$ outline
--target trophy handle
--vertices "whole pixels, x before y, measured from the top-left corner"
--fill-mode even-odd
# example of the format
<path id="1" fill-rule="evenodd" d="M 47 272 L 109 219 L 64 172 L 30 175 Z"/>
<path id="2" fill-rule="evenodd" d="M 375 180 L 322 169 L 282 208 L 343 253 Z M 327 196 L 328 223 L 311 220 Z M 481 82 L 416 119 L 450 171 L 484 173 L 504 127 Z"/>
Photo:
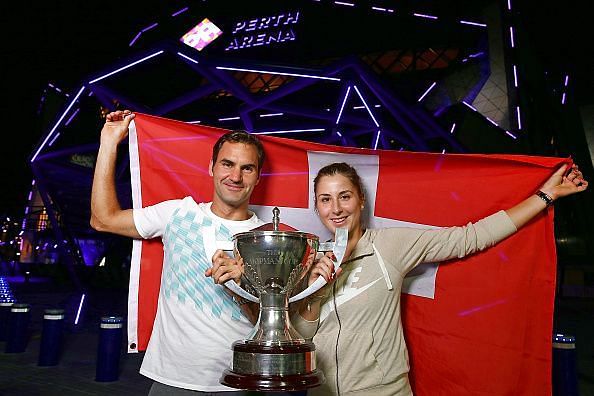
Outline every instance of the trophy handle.
<path id="1" fill-rule="evenodd" d="M 239 286 L 233 279 L 230 279 L 223 284 L 233 292 L 243 298 L 255 303 L 259 303 L 259 299 L 246 291 Z"/>
<path id="2" fill-rule="evenodd" d="M 346 251 L 346 247 L 348 240 L 348 230 L 345 228 L 336 228 L 334 242 L 320 243 L 318 251 L 323 252 L 332 251 L 336 257 L 335 270 L 341 265 Z M 314 283 L 301 292 L 289 299 L 289 303 L 291 303 L 305 298 L 316 292 L 326 285 L 327 281 L 321 276 L 319 276 Z"/>

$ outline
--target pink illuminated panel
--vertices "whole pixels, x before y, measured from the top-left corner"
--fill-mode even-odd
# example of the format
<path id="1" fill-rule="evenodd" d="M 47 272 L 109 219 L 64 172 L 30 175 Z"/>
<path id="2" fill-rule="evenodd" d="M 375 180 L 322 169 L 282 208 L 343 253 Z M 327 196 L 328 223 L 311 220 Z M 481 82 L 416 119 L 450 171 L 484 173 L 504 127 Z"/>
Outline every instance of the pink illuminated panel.
<path id="1" fill-rule="evenodd" d="M 217 38 L 223 33 L 216 25 L 207 18 L 205 19 L 185 34 L 180 40 L 184 43 L 200 51 Z"/>

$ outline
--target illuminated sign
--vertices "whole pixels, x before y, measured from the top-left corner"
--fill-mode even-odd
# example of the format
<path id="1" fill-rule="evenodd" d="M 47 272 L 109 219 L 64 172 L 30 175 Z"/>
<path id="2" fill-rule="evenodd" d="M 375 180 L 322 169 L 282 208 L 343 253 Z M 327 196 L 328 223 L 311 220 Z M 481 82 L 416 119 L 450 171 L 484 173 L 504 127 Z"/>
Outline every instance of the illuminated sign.
<path id="1" fill-rule="evenodd" d="M 273 44 L 274 43 L 281 43 L 289 41 L 293 41 L 297 38 L 293 28 L 299 21 L 300 11 L 294 11 L 271 16 L 256 18 L 248 20 L 243 20 L 236 23 L 232 31 L 233 37 L 225 49 L 227 51 Z"/>
<path id="2" fill-rule="evenodd" d="M 207 18 L 205 19 L 185 34 L 180 39 L 183 43 L 200 51 L 213 41 L 223 33 L 218 27 Z"/>

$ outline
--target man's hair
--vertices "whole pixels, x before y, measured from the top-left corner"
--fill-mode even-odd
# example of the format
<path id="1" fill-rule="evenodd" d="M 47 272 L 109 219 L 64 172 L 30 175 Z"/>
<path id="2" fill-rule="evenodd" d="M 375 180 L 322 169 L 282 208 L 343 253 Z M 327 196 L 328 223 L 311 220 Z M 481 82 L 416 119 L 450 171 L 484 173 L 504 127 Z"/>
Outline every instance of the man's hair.
<path id="1" fill-rule="evenodd" d="M 225 142 L 234 143 L 241 143 L 254 146 L 257 150 L 258 160 L 258 174 L 260 174 L 262 169 L 263 164 L 265 159 L 265 155 L 263 146 L 260 140 L 254 135 L 250 134 L 245 131 L 239 130 L 235 130 L 227 133 L 221 136 L 217 141 L 213 147 L 212 153 L 212 157 L 213 167 L 216 162 L 219 152 Z"/>

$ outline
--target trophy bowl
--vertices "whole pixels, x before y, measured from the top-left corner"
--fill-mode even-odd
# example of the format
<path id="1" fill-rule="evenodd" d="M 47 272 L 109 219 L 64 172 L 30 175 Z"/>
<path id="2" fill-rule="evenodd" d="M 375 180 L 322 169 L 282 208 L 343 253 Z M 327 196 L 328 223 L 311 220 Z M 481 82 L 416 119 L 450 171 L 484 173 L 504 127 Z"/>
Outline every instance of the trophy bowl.
<path id="1" fill-rule="evenodd" d="M 247 339 L 233 342 L 233 358 L 231 367 L 223 373 L 220 383 L 234 388 L 267 391 L 286 391 L 299 390 L 318 386 L 324 382 L 323 373 L 316 369 L 315 348 L 313 342 L 304 339 L 291 324 L 289 317 L 289 297 L 307 274 L 314 260 L 319 243 L 318 237 L 312 234 L 295 231 L 278 231 L 278 212 L 275 212 L 275 230 L 257 230 L 236 234 L 233 239 L 235 256 L 243 258 L 244 268 L 243 283 L 259 297 L 260 309 L 258 321 Z"/>

